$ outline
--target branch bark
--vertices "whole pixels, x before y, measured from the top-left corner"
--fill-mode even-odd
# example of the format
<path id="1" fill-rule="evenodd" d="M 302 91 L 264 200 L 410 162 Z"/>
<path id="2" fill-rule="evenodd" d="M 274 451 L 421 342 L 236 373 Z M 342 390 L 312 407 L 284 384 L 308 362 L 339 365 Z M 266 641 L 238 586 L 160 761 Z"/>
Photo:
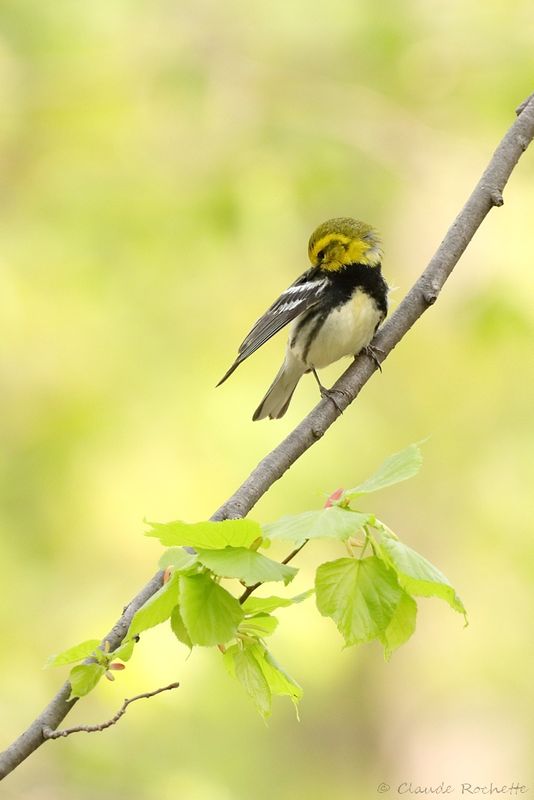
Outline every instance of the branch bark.
<path id="1" fill-rule="evenodd" d="M 499 144 L 482 176 L 426 268 L 387 322 L 380 328 L 371 345 L 381 350 L 385 359 L 418 319 L 437 299 L 444 284 L 480 225 L 493 206 L 499 206 L 503 204 L 502 192 L 520 157 L 534 137 L 534 93 L 516 109 L 518 117 Z M 346 407 L 352 403 L 377 368 L 376 364 L 368 355 L 361 355 L 341 376 L 334 388 L 340 391 L 339 409 L 328 399 L 322 400 L 293 431 L 270 453 L 263 459 L 239 488 L 213 515 L 213 521 L 245 516 L 255 504 L 303 453 L 321 438 Z M 11 772 L 48 738 L 69 712 L 76 701 L 68 701 L 70 685 L 67 681 L 42 713 L 28 727 L 0 756 L 0 780 Z M 103 641 L 108 641 L 110 650 L 116 649 L 124 637 L 134 614 L 161 585 L 163 572 L 155 574 L 124 610 L 123 614 Z"/>

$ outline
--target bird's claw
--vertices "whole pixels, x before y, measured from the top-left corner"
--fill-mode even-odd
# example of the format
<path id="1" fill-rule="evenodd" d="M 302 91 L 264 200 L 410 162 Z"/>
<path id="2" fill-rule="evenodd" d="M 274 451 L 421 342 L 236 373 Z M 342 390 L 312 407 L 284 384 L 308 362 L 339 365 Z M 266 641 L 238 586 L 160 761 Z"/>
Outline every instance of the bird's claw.
<path id="1" fill-rule="evenodd" d="M 340 395 L 347 397 L 349 397 L 348 393 L 344 390 L 335 388 L 328 389 L 322 385 L 315 369 L 313 368 L 310 370 L 314 376 L 319 388 L 322 399 L 329 399 L 335 406 L 340 413 L 343 413 L 343 408 L 339 405 L 338 401 L 335 396 Z"/>
<path id="2" fill-rule="evenodd" d="M 382 363 L 377 353 L 385 354 L 385 351 L 378 347 L 370 345 L 365 346 L 362 351 L 362 352 L 374 361 L 379 371 L 382 372 Z"/>
<path id="3" fill-rule="evenodd" d="M 347 397 L 347 393 L 343 390 L 339 389 L 329 389 L 321 385 L 320 390 L 320 394 L 323 399 L 329 399 L 334 405 L 341 414 L 345 410 L 340 405 L 337 399 L 336 400 L 336 395 L 339 395 Z"/>

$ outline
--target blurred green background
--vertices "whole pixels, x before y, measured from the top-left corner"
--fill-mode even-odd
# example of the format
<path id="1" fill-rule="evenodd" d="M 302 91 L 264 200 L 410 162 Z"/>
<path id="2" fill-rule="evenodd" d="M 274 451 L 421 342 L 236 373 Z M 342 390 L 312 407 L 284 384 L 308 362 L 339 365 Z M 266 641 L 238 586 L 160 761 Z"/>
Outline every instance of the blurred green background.
<path id="1" fill-rule="evenodd" d="M 279 366 L 285 337 L 276 337 L 219 390 L 214 389 L 249 326 L 306 265 L 309 232 L 327 217 L 352 214 L 378 226 L 385 242 L 384 270 L 398 303 L 433 252 L 514 116 L 514 107 L 534 89 L 534 8 L 529 0 L 376 3 L 369 0 L 226 2 L 3 0 L 0 9 L 0 388 L 0 553 L 1 603 L 0 706 L 2 746 L 22 730 L 54 693 L 65 674 L 40 669 L 48 654 L 106 631 L 155 568 L 159 545 L 143 537 L 143 520 L 206 519 L 318 400 L 313 379 L 303 379 L 287 417 L 277 423 L 251 423 L 251 415 Z M 77 706 L 69 722 L 98 722 L 112 715 L 125 697 L 179 679 L 179 691 L 134 705 L 118 727 L 99 735 L 74 737 L 44 746 L 3 784 L 7 800 L 170 799 L 200 800 L 373 798 L 378 783 L 447 783 L 530 782 L 533 727 L 534 542 L 531 525 L 533 368 L 534 150 L 529 150 L 511 178 L 503 208 L 490 214 L 435 306 L 409 334 L 350 410 L 253 510 L 259 521 L 319 506 L 329 490 L 358 483 L 388 454 L 429 435 L 421 476 L 376 497 L 369 507 L 449 575 L 470 612 L 470 627 L 438 601 L 421 601 L 416 636 L 385 664 L 378 645 L 343 651 L 334 625 L 318 616 L 311 601 L 285 612 L 272 651 L 306 689 L 298 724 L 289 702 L 278 701 L 267 728 L 240 687 L 226 675 L 216 650 L 187 655 L 163 629 L 147 633 L 127 671 Z M 295 592 L 310 585 L 317 559 L 342 555 L 334 545 L 302 554 Z M 324 373 L 328 383 L 344 368 L 338 364 Z"/>

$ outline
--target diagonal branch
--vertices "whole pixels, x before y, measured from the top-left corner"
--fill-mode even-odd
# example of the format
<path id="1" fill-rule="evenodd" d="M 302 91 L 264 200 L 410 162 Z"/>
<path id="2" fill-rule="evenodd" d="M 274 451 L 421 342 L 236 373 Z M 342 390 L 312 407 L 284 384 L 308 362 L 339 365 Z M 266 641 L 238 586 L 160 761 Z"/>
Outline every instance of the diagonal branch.
<path id="1" fill-rule="evenodd" d="M 387 322 L 380 328 L 372 344 L 387 357 L 421 315 L 436 301 L 444 284 L 480 225 L 493 206 L 500 206 L 503 202 L 502 193 L 517 162 L 534 137 L 534 94 L 517 108 L 518 118 L 502 139 L 481 178 L 424 271 Z M 320 439 L 341 413 L 357 396 L 377 368 L 375 362 L 366 355 L 361 355 L 345 372 L 335 384 L 335 388 L 341 391 L 338 409 L 329 399 L 322 400 L 293 431 L 270 453 L 261 461 L 241 486 L 213 515 L 212 520 L 218 520 L 245 516 L 255 504 L 306 450 Z M 39 747 L 66 716 L 76 701 L 68 701 L 71 686 L 67 681 L 44 711 L 33 721 L 26 731 L 0 755 L 0 779 L 6 776 Z M 133 599 L 104 641 L 108 641 L 110 651 L 116 649 L 124 637 L 134 614 L 161 585 L 163 572 L 158 572 Z"/>
<path id="2" fill-rule="evenodd" d="M 518 118 L 503 138 L 478 183 L 452 225 L 426 268 L 392 315 L 380 328 L 371 345 L 380 351 L 383 361 L 425 311 L 436 301 L 443 286 L 480 225 L 492 207 L 503 205 L 502 192 L 517 162 L 534 137 L 534 94 L 517 108 Z M 272 484 L 281 477 L 298 458 L 321 437 L 346 407 L 351 404 L 377 368 L 376 362 L 367 355 L 361 355 L 342 375 L 333 388 L 339 390 L 337 403 L 341 411 L 328 399 L 322 400 L 279 446 L 262 460 L 242 485 L 216 512 L 213 520 L 245 516 Z"/>

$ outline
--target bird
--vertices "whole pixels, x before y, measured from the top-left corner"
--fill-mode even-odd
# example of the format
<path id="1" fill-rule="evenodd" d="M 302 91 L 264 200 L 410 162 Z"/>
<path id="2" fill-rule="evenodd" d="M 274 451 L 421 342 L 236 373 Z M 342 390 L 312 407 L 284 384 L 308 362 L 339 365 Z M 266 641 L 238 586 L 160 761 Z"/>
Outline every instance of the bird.
<path id="1" fill-rule="evenodd" d="M 290 285 L 257 321 L 239 347 L 237 357 L 217 385 L 224 383 L 241 363 L 284 327 L 291 323 L 284 361 L 273 382 L 253 415 L 254 421 L 266 418 L 279 419 L 285 415 L 300 378 L 311 371 L 317 381 L 322 397 L 329 397 L 336 405 L 335 390 L 325 389 L 316 372 L 346 356 L 356 356 L 364 349 L 380 365 L 376 350 L 370 347 L 371 340 L 388 312 L 388 286 L 381 272 L 382 250 L 380 236 L 371 225 L 349 217 L 340 217 L 327 220 L 316 228 L 309 239 L 308 254 L 311 266 Z"/>

